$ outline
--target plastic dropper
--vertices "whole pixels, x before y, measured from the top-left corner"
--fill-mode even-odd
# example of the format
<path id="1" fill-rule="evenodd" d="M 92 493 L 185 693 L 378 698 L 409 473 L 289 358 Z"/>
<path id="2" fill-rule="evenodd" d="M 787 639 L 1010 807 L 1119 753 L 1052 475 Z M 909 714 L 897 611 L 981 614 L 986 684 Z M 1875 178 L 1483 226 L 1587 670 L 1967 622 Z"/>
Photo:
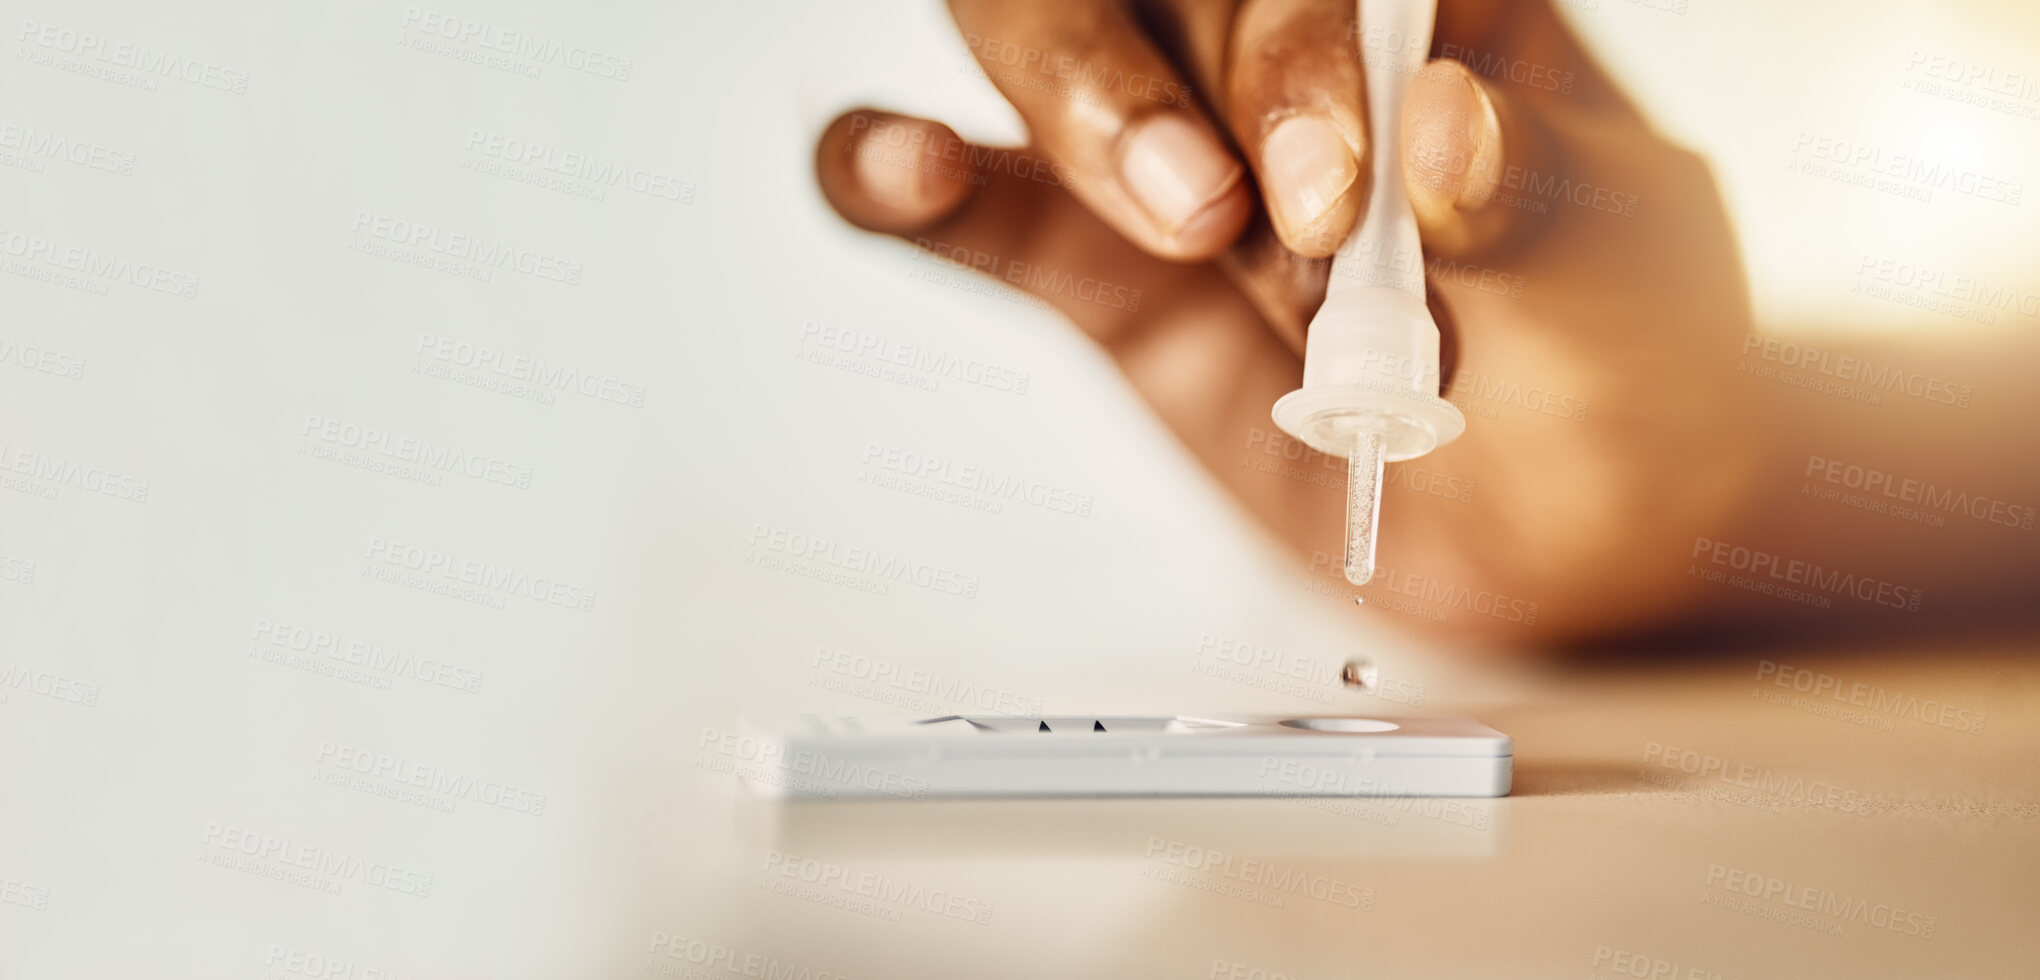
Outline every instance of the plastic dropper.
<path id="1" fill-rule="evenodd" d="M 1302 387 L 1277 401 L 1272 419 L 1284 431 L 1322 453 L 1348 460 L 1348 503 L 1345 575 L 1355 585 L 1365 584 L 1373 574 L 1384 463 L 1418 457 L 1460 436 L 1466 423 L 1459 410 L 1439 396 L 1439 331 L 1425 303 L 1422 255 L 1414 214 L 1403 182 L 1400 114 L 1407 82 L 1428 57 L 1436 0 L 1358 0 L 1361 52 L 1368 99 L 1372 184 L 1364 218 L 1333 260 L 1327 296 L 1308 329 Z"/>

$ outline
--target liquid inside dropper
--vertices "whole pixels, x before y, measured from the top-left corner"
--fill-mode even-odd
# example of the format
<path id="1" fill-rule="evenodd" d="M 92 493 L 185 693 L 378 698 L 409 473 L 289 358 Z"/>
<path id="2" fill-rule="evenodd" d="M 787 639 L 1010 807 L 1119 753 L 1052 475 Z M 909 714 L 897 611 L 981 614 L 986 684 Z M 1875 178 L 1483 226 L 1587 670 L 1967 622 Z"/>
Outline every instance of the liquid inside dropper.
<path id="1" fill-rule="evenodd" d="M 1349 464 L 1347 531 L 1345 555 L 1345 577 L 1354 585 L 1365 585 L 1374 574 L 1380 502 L 1379 494 L 1384 474 L 1383 443 L 1382 433 L 1372 428 L 1362 426 L 1355 434 Z"/>

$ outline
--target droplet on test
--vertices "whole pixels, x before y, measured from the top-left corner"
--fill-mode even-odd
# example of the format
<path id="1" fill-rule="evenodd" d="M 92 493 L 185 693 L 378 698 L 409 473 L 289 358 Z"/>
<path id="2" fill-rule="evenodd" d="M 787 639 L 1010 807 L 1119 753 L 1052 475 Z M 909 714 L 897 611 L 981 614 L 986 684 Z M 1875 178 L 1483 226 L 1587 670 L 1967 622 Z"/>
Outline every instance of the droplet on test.
<path id="1" fill-rule="evenodd" d="M 1378 679 L 1378 670 L 1371 658 L 1357 657 L 1347 661 L 1341 673 L 1341 680 L 1345 686 L 1359 689 L 1364 692 L 1373 691 Z"/>

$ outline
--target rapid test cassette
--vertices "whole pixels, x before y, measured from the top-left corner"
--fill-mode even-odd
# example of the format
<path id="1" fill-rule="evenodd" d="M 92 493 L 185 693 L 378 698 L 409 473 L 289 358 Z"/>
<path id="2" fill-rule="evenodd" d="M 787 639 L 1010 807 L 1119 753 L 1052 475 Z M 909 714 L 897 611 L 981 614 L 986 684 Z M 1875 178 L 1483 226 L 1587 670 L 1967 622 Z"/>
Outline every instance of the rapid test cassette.
<path id="1" fill-rule="evenodd" d="M 751 764 L 740 771 L 753 794 L 772 799 L 893 799 L 1015 797 L 1286 796 L 1355 797 L 1382 796 L 1498 797 L 1509 794 L 1514 749 L 1510 737 L 1469 719 L 1448 717 L 961 716 L 884 719 L 805 715 L 791 718 L 754 720 L 732 738 L 751 743 L 737 747 Z"/>

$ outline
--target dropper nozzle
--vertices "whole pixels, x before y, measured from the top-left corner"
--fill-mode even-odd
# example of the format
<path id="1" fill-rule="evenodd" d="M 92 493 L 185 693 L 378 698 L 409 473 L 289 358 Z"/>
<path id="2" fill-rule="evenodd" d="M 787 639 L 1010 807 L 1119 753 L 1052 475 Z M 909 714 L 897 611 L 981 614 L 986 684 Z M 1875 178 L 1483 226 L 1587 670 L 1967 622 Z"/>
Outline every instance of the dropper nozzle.
<path id="1" fill-rule="evenodd" d="M 1347 533 L 1345 555 L 1345 577 L 1355 586 L 1367 584 L 1374 572 L 1380 505 L 1380 491 L 1385 465 L 1382 434 L 1374 428 L 1361 427 L 1356 432 L 1349 457 Z"/>

